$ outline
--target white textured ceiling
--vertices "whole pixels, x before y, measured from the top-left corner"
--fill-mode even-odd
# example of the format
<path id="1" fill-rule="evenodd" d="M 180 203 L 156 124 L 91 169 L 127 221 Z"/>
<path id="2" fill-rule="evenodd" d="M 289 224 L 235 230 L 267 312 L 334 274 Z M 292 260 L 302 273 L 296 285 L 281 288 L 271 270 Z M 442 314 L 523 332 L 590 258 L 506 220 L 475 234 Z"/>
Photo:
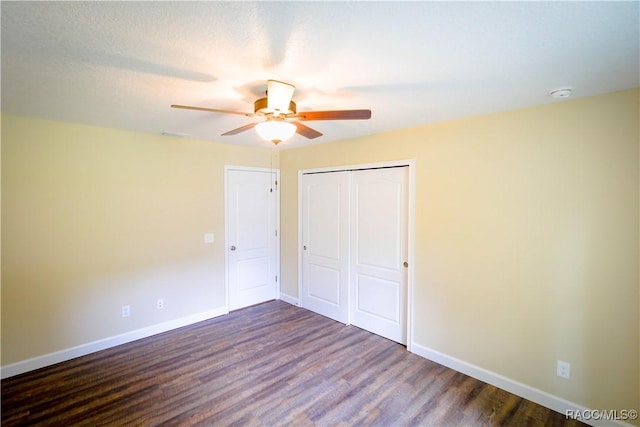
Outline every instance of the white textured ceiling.
<path id="1" fill-rule="evenodd" d="M 251 112 L 253 100 L 264 95 L 267 79 L 274 78 L 296 84 L 294 96 L 299 111 L 371 108 L 370 121 L 320 121 L 307 123 L 325 135 L 312 141 L 296 135 L 282 148 L 303 146 L 481 114 L 555 102 L 547 95 L 551 89 L 571 85 L 577 98 L 640 86 L 640 2 L 158 2 L 0 2 L 1 23 L 2 112 L 153 133 L 175 132 L 206 140 L 247 145 L 265 145 L 253 131 L 223 137 L 219 134 L 250 122 L 248 117 L 171 109 L 173 103 Z"/>

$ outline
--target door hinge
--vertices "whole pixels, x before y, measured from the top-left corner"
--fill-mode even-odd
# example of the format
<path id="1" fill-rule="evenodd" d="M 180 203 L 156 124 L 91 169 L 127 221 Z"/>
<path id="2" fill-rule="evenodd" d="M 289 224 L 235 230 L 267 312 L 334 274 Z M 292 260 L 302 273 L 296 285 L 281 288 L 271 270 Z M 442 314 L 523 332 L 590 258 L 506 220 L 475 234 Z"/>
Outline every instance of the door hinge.
<path id="1" fill-rule="evenodd" d="M 276 228 L 275 233 L 276 238 L 278 235 L 278 231 Z"/>
<path id="2" fill-rule="evenodd" d="M 276 274 L 275 279 L 276 284 L 278 281 L 278 277 Z"/>

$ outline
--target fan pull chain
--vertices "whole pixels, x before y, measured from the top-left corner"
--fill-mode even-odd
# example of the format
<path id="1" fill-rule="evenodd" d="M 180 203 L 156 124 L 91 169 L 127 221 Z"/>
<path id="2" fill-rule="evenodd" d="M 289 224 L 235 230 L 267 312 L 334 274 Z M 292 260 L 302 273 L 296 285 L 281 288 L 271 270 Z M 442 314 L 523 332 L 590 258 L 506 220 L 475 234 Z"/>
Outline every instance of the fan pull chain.
<path id="1" fill-rule="evenodd" d="M 273 154 L 271 151 L 270 156 L 270 167 L 271 175 L 273 175 Z M 270 187 L 270 191 L 272 194 L 273 190 L 273 186 Z M 271 183 L 271 180 L 270 181 Z"/>
<path id="2" fill-rule="evenodd" d="M 274 151 L 276 158 L 276 165 L 275 178 L 275 182 L 276 192 L 278 188 L 278 181 L 277 176 L 279 169 L 279 154 L 277 146 L 276 148 L 275 146 Z"/>
<path id="3" fill-rule="evenodd" d="M 276 176 L 273 182 L 275 186 L 275 190 L 277 191 L 278 183 L 277 176 L 277 172 L 279 164 L 279 158 L 277 148 L 274 147 L 270 157 L 271 165 L 271 172 L 272 176 Z M 270 190 L 270 193 L 274 191 L 273 185 Z M 274 161 L 273 157 L 275 156 L 275 170 L 274 167 Z"/>
<path id="4" fill-rule="evenodd" d="M 270 155 L 270 164 L 271 176 L 276 175 L 277 166 L 278 160 L 277 153 L 277 149 L 274 148 Z M 278 182 L 277 178 L 271 183 L 275 185 L 275 190 L 277 191 Z M 274 154 L 276 157 L 276 170 L 274 170 L 274 158 L 273 160 Z M 270 189 L 270 193 L 274 191 L 274 186 L 272 185 Z"/>

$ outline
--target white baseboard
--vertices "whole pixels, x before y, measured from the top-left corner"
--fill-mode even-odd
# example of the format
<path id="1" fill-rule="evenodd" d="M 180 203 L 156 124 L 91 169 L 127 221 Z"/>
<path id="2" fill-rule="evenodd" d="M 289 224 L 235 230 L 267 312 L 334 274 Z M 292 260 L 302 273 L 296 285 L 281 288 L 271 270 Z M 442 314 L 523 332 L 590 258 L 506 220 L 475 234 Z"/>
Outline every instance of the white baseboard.
<path id="1" fill-rule="evenodd" d="M 590 409 L 543 391 L 482 368 L 413 342 L 412 341 L 411 352 L 415 354 L 487 383 L 565 415 L 569 412 L 574 414 L 578 413 L 583 414 L 589 414 L 593 412 Z M 579 419 L 585 423 L 597 427 L 614 426 L 635 427 L 622 421 L 609 420 Z"/>
<path id="2" fill-rule="evenodd" d="M 228 313 L 228 308 L 223 306 L 215 309 L 154 325 L 129 332 L 58 351 L 11 364 L 0 367 L 0 377 L 3 379 L 85 355 L 150 336 L 223 315 Z"/>
<path id="3" fill-rule="evenodd" d="M 279 299 L 292 305 L 294 305 L 298 306 L 298 299 L 289 295 L 282 293 L 280 293 Z"/>

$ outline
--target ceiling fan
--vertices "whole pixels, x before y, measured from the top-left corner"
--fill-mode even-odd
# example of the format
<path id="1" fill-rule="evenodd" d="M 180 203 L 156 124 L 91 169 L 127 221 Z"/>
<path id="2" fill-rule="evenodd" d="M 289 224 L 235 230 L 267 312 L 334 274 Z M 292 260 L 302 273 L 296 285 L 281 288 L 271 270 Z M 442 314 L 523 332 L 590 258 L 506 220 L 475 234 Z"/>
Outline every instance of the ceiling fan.
<path id="1" fill-rule="evenodd" d="M 266 97 L 254 101 L 254 113 L 249 113 L 209 108 L 174 104 L 170 107 L 175 108 L 246 116 L 263 118 L 262 121 L 245 125 L 222 134 L 222 136 L 235 135 L 248 130 L 254 128 L 262 138 L 277 144 L 291 137 L 296 132 L 305 137 L 311 139 L 319 137 L 322 133 L 300 122 L 302 121 L 337 120 L 365 120 L 371 118 L 371 111 L 367 109 L 351 110 L 311 111 L 297 113 L 296 103 L 291 99 L 295 89 L 293 85 L 275 80 L 268 80 Z"/>

